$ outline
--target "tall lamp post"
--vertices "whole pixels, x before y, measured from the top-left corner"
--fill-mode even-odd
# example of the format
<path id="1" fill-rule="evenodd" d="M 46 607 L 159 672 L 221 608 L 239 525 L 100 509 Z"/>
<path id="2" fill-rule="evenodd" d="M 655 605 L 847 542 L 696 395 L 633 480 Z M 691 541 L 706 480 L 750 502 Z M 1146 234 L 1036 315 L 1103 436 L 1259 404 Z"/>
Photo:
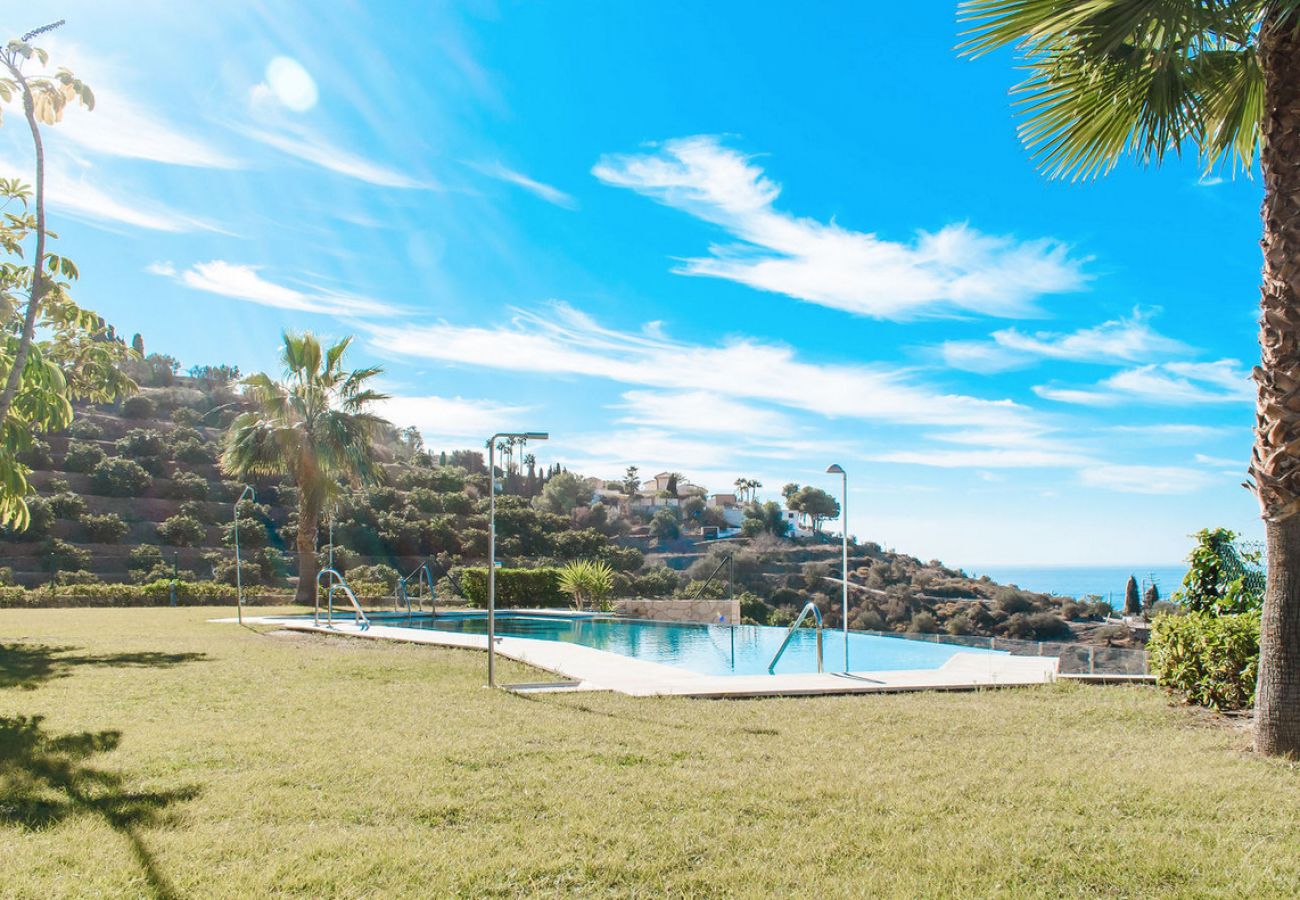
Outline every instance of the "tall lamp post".
<path id="1" fill-rule="evenodd" d="M 242 626 L 242 607 L 244 603 L 242 593 L 242 567 L 239 543 L 239 524 L 238 507 L 240 502 L 247 496 L 251 494 L 254 502 L 257 502 L 254 488 L 250 485 L 245 487 L 243 491 L 233 505 L 234 521 L 234 545 L 237 570 L 236 574 L 237 582 L 237 611 L 238 621 Z"/>
<path id="2" fill-rule="evenodd" d="M 842 478 L 841 513 L 842 531 L 842 612 L 844 643 L 844 670 L 847 675 L 849 671 L 849 638 L 848 615 L 848 597 L 849 593 L 848 574 L 847 494 L 847 473 L 839 464 L 833 464 L 826 470 L 828 474 L 840 474 Z"/>
<path id="3" fill-rule="evenodd" d="M 528 432 L 526 433 L 498 433 L 489 438 L 487 442 L 488 455 L 490 507 L 489 524 L 489 558 L 488 575 L 489 583 L 488 616 L 488 687 L 495 687 L 495 496 L 496 492 L 495 459 L 496 441 L 503 438 L 545 441 L 550 435 L 544 432 Z"/>

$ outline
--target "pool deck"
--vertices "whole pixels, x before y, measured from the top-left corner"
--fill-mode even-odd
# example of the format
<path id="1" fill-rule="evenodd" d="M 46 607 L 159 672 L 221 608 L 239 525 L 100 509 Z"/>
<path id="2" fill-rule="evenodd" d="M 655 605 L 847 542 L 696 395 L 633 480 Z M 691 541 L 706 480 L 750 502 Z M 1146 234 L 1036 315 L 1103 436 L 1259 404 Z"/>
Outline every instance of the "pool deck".
<path id="1" fill-rule="evenodd" d="M 1045 684 L 1056 680 L 1059 661 L 1055 658 L 957 652 L 939 668 L 874 672 L 729 676 L 705 675 L 570 643 L 511 637 L 497 637 L 496 653 L 578 683 L 555 686 L 560 690 L 612 691 L 635 696 L 671 695 L 707 698 L 730 698 L 902 692 L 924 690 L 965 690 Z M 488 648 L 486 635 L 440 632 L 375 624 L 364 631 L 351 621 L 318 626 L 301 619 L 245 616 L 244 622 L 273 625 L 296 631 L 405 642 L 483 651 Z"/>

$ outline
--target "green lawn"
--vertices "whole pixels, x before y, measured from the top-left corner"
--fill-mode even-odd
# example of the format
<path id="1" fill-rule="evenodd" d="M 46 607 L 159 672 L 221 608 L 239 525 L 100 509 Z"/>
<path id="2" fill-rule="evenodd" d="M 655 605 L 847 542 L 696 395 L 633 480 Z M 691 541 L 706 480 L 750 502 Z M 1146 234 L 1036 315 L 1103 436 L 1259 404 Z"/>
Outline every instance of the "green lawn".
<path id="1" fill-rule="evenodd" d="M 600 694 L 521 697 L 486 690 L 483 654 L 367 641 L 280 635 L 204 621 L 225 610 L 185 609 L 0 611 L 0 896 L 410 896 L 551 894 L 676 895 L 1160 895 L 1294 896 L 1300 892 L 1300 766 L 1249 756 L 1245 731 L 1174 705 L 1154 687 L 1057 687 L 972 693 L 733 701 L 642 699 Z M 535 680 L 539 675 L 507 662 L 504 680 Z"/>

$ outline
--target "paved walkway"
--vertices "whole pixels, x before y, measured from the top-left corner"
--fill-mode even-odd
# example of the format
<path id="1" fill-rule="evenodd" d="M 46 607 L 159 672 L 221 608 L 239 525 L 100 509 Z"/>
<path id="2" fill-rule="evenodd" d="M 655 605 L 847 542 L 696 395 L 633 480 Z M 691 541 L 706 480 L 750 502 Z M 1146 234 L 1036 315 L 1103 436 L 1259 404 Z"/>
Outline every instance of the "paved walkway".
<path id="1" fill-rule="evenodd" d="M 745 697 L 897 692 L 923 690 L 959 690 L 1041 684 L 1054 681 L 1059 661 L 1055 658 L 957 652 L 938 669 L 845 673 L 712 676 L 569 643 L 510 637 L 497 637 L 498 654 L 578 682 L 567 690 L 613 691 L 636 696 L 671 695 L 698 697 Z M 277 625 L 290 630 L 389 640 L 486 651 L 487 636 L 406 628 L 375 624 L 363 631 L 350 621 L 330 628 L 299 619 L 245 616 L 243 621 Z"/>

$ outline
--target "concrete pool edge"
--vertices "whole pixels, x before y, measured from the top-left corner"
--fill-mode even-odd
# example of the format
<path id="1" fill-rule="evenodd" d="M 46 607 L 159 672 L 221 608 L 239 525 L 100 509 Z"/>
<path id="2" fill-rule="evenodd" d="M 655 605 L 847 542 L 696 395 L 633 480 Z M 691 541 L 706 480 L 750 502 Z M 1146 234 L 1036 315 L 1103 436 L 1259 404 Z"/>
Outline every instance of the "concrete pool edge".
<path id="1" fill-rule="evenodd" d="M 958 652 L 938 668 L 843 673 L 754 675 L 705 675 L 576 644 L 514 637 L 498 637 L 496 648 L 500 655 L 580 683 L 570 690 L 611 691 L 634 696 L 680 696 L 710 698 L 882 693 L 923 690 L 964 690 L 1044 684 L 1057 679 L 1058 658 Z M 274 625 L 295 631 L 386 640 L 453 648 L 487 651 L 487 638 L 483 635 L 433 631 L 375 624 L 364 630 L 351 622 L 338 622 L 332 627 L 291 618 L 273 616 L 246 618 L 245 623 Z M 235 622 L 232 618 L 213 622 Z"/>

